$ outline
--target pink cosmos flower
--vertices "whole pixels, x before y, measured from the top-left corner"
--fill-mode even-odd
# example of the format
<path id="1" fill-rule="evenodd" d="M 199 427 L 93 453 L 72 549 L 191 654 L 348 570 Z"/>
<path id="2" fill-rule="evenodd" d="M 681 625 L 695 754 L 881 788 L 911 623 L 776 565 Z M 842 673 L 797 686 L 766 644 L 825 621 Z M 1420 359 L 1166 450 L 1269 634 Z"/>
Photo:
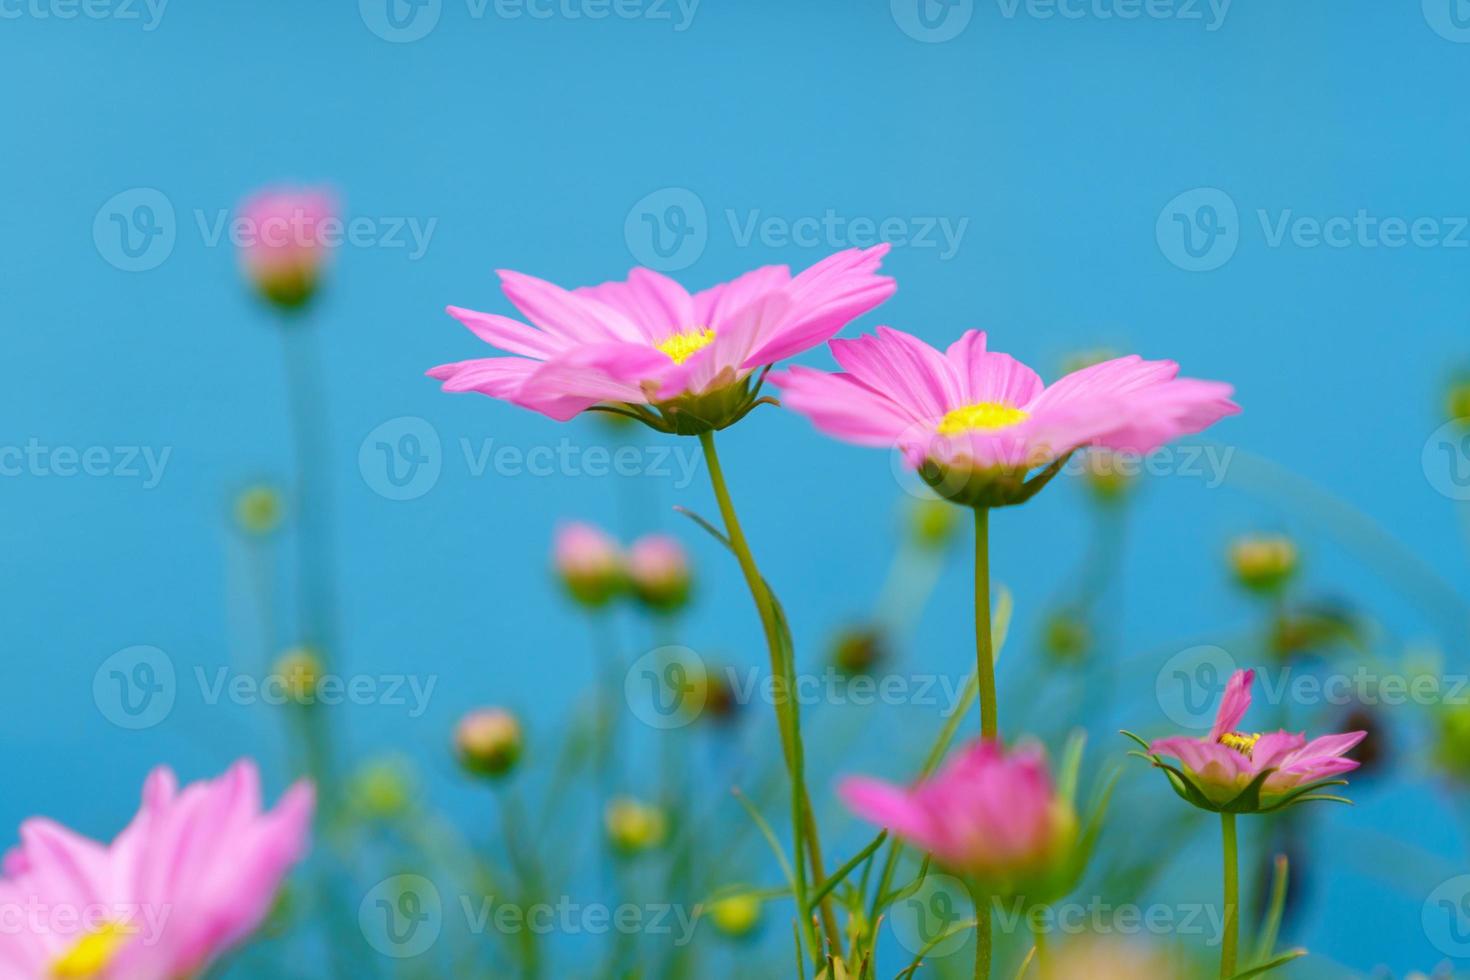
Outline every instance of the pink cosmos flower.
<path id="1" fill-rule="evenodd" d="M 617 542 L 599 527 L 583 522 L 569 522 L 559 526 L 554 535 L 552 559 L 557 574 L 573 597 L 584 604 L 595 606 L 605 603 L 619 591 L 624 581 L 623 557 Z"/>
<path id="2" fill-rule="evenodd" d="M 1070 849 L 1078 825 L 1072 807 L 1055 793 L 1043 755 L 1039 748 L 1021 748 L 1008 753 L 997 740 L 984 740 L 973 743 L 930 779 L 908 790 L 869 778 L 849 778 L 838 789 L 844 801 L 852 811 L 933 855 L 936 861 L 952 871 L 986 881 L 1013 881 L 1044 872 Z"/>
<path id="3" fill-rule="evenodd" d="M 747 381 L 753 372 L 818 344 L 889 297 L 896 289 L 893 279 L 876 274 L 888 245 L 838 252 L 792 278 L 786 266 L 767 266 L 692 295 L 676 282 L 654 271 L 635 267 L 626 281 L 570 290 L 506 269 L 499 272 L 503 292 L 531 323 L 455 307 L 447 310 L 487 343 L 516 356 L 476 359 L 438 366 L 429 372 L 449 392 L 477 391 L 564 421 L 596 405 L 618 406 L 658 429 L 689 434 L 726 427 L 751 409 L 757 400 Z"/>
<path id="4" fill-rule="evenodd" d="M 238 208 L 237 221 L 241 260 L 248 278 L 268 300 L 285 308 L 296 308 L 308 301 L 314 293 L 329 252 L 331 226 L 339 223 L 337 200 L 327 189 L 277 187 L 263 190 L 245 200 Z"/>
<path id="5" fill-rule="evenodd" d="M 1266 734 L 1242 733 L 1237 730 L 1250 705 L 1254 670 L 1235 671 L 1227 685 L 1214 725 L 1206 739 L 1178 736 L 1156 740 L 1147 748 L 1154 756 L 1173 756 L 1183 763 L 1186 775 L 1209 802 L 1223 806 L 1232 802 L 1256 780 L 1266 774 L 1255 808 L 1270 809 L 1323 782 L 1356 769 L 1360 763 L 1344 756 L 1368 734 L 1363 731 L 1322 736 L 1309 742 L 1303 734 L 1283 731 Z"/>
<path id="6" fill-rule="evenodd" d="M 20 846 L 7 856 L 0 884 L 0 907 L 24 912 L 17 928 L 0 929 L 0 980 L 35 980 L 39 978 L 94 978 L 98 980 L 158 980 L 196 976 L 258 928 L 270 910 L 287 870 L 306 854 L 314 803 L 313 787 L 303 782 L 290 789 L 273 810 L 262 813 L 258 770 L 252 762 L 242 760 L 220 778 L 179 788 L 172 772 L 164 766 L 154 771 L 145 782 L 141 809 L 131 823 L 110 845 L 95 842 L 41 817 L 22 824 Z"/>
<path id="7" fill-rule="evenodd" d="M 1052 474 L 1026 484 L 1031 469 L 1055 464 L 1080 447 L 1095 446 L 1129 453 L 1147 453 L 1174 438 L 1199 431 L 1238 411 L 1227 384 L 1178 378 L 1178 365 L 1171 361 L 1147 361 L 1137 356 L 1121 357 L 1075 371 L 1047 387 L 1033 370 L 1006 354 L 989 351 L 985 332 L 969 331 L 942 353 L 909 334 L 881 326 L 875 335 L 830 342 L 831 351 L 845 373 L 828 373 L 800 366 L 772 375 L 771 382 L 783 390 L 783 403 L 810 418 L 819 430 L 857 444 L 896 448 L 943 495 L 970 505 L 998 506 L 1028 500 Z"/>

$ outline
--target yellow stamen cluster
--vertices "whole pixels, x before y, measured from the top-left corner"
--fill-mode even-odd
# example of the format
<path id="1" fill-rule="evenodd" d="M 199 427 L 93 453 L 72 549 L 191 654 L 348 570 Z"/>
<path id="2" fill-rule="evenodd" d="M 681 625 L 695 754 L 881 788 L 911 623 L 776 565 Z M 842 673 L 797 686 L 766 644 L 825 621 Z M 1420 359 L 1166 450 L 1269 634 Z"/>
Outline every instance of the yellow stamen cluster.
<path id="1" fill-rule="evenodd" d="M 986 432 L 999 430 L 1021 423 L 1030 417 L 1028 412 L 999 402 L 982 402 L 961 407 L 948 412 L 938 424 L 937 431 L 939 435 L 950 436 L 970 432 Z"/>
<path id="2" fill-rule="evenodd" d="M 657 349 L 666 355 L 677 364 L 681 364 L 696 352 L 706 347 L 715 340 L 716 332 L 713 328 L 697 327 L 686 331 L 674 334 L 655 345 Z"/>
<path id="3" fill-rule="evenodd" d="M 1235 732 L 1222 733 L 1218 738 L 1219 743 L 1240 753 L 1249 758 L 1253 749 L 1262 736 L 1258 734 L 1246 734 Z"/>
<path id="4" fill-rule="evenodd" d="M 100 929 L 81 938 L 71 949 L 52 964 L 50 976 L 56 980 L 88 980 L 99 976 L 106 970 L 135 932 L 134 928 L 119 923 L 104 923 Z"/>

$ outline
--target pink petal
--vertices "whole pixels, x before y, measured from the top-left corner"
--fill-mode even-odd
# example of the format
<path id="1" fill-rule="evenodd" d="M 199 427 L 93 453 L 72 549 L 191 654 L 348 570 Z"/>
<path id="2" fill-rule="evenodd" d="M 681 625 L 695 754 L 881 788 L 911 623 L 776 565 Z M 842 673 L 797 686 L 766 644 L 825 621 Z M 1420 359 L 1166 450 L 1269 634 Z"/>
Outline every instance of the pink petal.
<path id="1" fill-rule="evenodd" d="M 484 341 L 508 353 L 523 355 L 543 360 L 564 349 L 568 342 L 506 317 L 450 306 L 446 310 Z"/>
<path id="2" fill-rule="evenodd" d="M 1254 670 L 1237 670 L 1228 681 L 1210 736 L 1211 741 L 1218 739 L 1220 735 L 1237 731 L 1243 718 L 1251 704 L 1251 688 L 1254 678 Z"/>
<path id="3" fill-rule="evenodd" d="M 773 373 L 768 380 L 782 390 L 782 404 L 808 417 L 817 428 L 832 436 L 862 445 L 889 448 L 896 446 L 903 434 L 914 427 L 916 420 L 886 396 L 848 374 L 831 374 L 800 366 L 794 366 L 786 371 Z"/>
<path id="4" fill-rule="evenodd" d="M 933 837 L 927 813 L 912 798 L 908 791 L 878 780 L 864 777 L 852 777 L 843 781 L 839 788 L 839 795 L 848 808 L 868 821 L 924 846 L 931 842 Z"/>
<path id="5" fill-rule="evenodd" d="M 961 381 L 943 355 L 914 336 L 886 327 L 880 327 L 875 335 L 849 340 L 834 340 L 829 345 L 838 363 L 856 379 L 886 396 L 915 418 L 937 422 L 951 409 L 961 405 Z"/>
<path id="6" fill-rule="evenodd" d="M 878 306 L 896 291 L 896 282 L 891 278 L 877 275 L 877 270 L 890 247 L 887 243 L 864 250 L 852 249 L 831 256 L 799 274 L 784 290 L 791 303 L 790 315 L 762 341 L 744 364 L 750 368 L 771 364 L 801 352 L 830 338 L 852 320 Z"/>
<path id="7" fill-rule="evenodd" d="M 728 283 L 718 285 L 697 293 L 693 299 L 693 314 L 689 326 L 703 326 L 716 329 L 717 333 L 726 322 L 738 315 L 748 306 L 772 293 L 784 289 L 791 279 L 788 268 L 782 264 L 757 268 L 742 275 Z"/>
<path id="8" fill-rule="evenodd" d="M 551 283 L 509 270 L 500 270 L 502 288 L 508 298 L 538 327 L 563 341 L 579 343 L 594 343 L 616 340 L 638 342 L 647 340 L 646 333 L 624 315 L 606 304 L 582 296 L 578 296 Z"/>
<path id="9" fill-rule="evenodd" d="M 654 344 L 673 333 L 698 325 L 694 315 L 694 301 L 681 285 L 666 276 L 652 270 L 639 267 L 631 271 L 626 282 L 610 282 L 597 286 L 583 287 L 573 291 L 576 296 L 589 298 L 614 309 L 640 328 L 642 339 Z"/>

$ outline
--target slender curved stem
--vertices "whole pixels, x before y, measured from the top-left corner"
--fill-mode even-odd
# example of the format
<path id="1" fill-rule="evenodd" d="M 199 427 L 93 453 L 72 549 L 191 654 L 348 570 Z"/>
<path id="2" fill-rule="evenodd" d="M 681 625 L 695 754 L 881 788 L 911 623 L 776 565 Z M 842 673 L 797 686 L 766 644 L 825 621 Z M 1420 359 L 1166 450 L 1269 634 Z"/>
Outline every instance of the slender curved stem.
<path id="1" fill-rule="evenodd" d="M 1237 973 L 1237 956 L 1239 925 L 1239 896 L 1236 824 L 1235 815 L 1231 813 L 1221 813 L 1223 852 L 1224 902 L 1224 932 L 1222 943 L 1220 976 L 1226 980 Z"/>
<path id="2" fill-rule="evenodd" d="M 799 705 L 796 700 L 794 663 L 783 652 L 778 615 L 735 512 L 711 432 L 703 432 L 699 438 L 727 535 L 758 611 L 769 652 L 772 675 L 775 686 L 775 705 L 785 758 L 791 785 L 793 838 L 795 851 L 796 901 L 802 920 L 806 925 L 806 861 L 810 862 L 811 875 L 818 883 L 826 880 L 817 826 L 811 810 L 804 774 L 804 753 L 801 739 Z M 841 937 L 828 895 L 820 904 L 821 919 L 829 947 L 840 955 Z M 815 962 L 822 962 L 821 951 L 814 943 L 812 951 Z"/>
<path id="3" fill-rule="evenodd" d="M 993 739 L 998 733 L 997 701 L 992 630 L 991 624 L 989 546 L 989 508 L 978 507 L 974 509 L 976 525 L 974 603 L 976 650 L 982 736 Z"/>

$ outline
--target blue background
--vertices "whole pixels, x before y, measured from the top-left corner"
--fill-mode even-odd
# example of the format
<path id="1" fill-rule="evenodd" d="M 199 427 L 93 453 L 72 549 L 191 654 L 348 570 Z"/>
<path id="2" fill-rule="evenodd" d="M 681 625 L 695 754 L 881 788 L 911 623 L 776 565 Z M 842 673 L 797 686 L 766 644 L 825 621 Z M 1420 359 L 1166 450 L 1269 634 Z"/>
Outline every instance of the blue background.
<path id="1" fill-rule="evenodd" d="M 1233 5 L 1216 31 L 1200 20 L 1041 17 L 986 1 L 952 40 L 926 44 L 906 33 L 887 3 L 703 1 L 684 31 L 673 18 L 474 17 L 461 0 L 445 0 L 435 29 L 411 44 L 385 41 L 352 4 L 170 4 L 153 31 L 138 20 L 40 17 L 34 4 L 0 23 L 0 75 L 6 94 L 0 248 L 4 327 L 0 430 L 7 445 L 168 447 L 173 453 L 156 489 L 128 477 L 5 476 L 5 684 L 0 687 L 0 736 L 7 751 L 0 827 L 41 811 L 102 836 L 126 819 L 145 771 L 160 760 L 198 777 L 245 753 L 260 756 L 279 788 L 289 769 L 273 710 L 207 705 L 191 680 L 196 664 L 258 670 L 259 651 L 240 631 L 241 546 L 227 519 L 233 493 L 255 479 L 287 480 L 291 465 L 277 324 L 244 291 L 229 244 L 210 245 L 199 228 L 256 186 L 284 179 L 334 184 L 352 216 L 437 222 L 422 258 L 403 247 L 343 247 L 314 320 L 329 422 L 345 672 L 439 676 L 423 718 L 380 704 L 344 713 L 354 752 L 402 751 L 417 759 L 450 809 L 472 807 L 444 751 L 449 728 L 462 710 L 487 700 L 514 704 L 545 731 L 576 702 L 587 637 L 545 575 L 550 529 L 564 516 L 628 527 L 618 501 L 637 497 L 639 525 L 677 530 L 693 547 L 704 579 L 690 641 L 759 664 L 759 633 L 733 564 L 666 510 L 675 502 L 713 513 L 706 480 L 471 475 L 460 440 L 521 447 L 610 441 L 597 423 L 558 424 L 480 397 L 441 395 L 425 368 L 489 352 L 441 311 L 447 302 L 509 314 L 491 270 L 509 266 L 571 286 L 620 276 L 641 257 L 629 210 L 662 188 L 688 188 L 703 205 L 707 245 L 679 279 L 700 287 L 772 261 L 803 267 L 850 242 L 742 243 L 726 215 L 968 221 L 956 255 L 910 244 L 889 257 L 899 294 L 852 330 L 889 322 L 941 345 L 971 326 L 1053 378 L 1068 351 L 1102 346 L 1181 360 L 1187 373 L 1235 382 L 1245 413 L 1210 434 L 1245 458 L 1278 464 L 1351 503 L 1453 588 L 1464 586 L 1465 552 L 1453 501 L 1436 490 L 1420 455 L 1442 418 L 1442 387 L 1469 351 L 1467 248 L 1272 247 L 1257 215 L 1444 217 L 1464 214 L 1470 109 L 1463 97 L 1470 46 L 1438 34 L 1417 4 L 1349 0 Z M 1253 611 L 1223 580 L 1221 549 L 1232 534 L 1261 526 L 1301 535 L 1315 587 L 1369 604 L 1395 641 L 1446 642 L 1434 594 L 1325 532 L 1321 506 L 1302 506 L 1244 462 L 1219 489 L 1185 477 L 1150 481 L 1133 518 L 1127 558 L 1126 649 L 1140 655 L 1242 630 Z M 885 454 L 826 441 L 795 415 L 763 409 L 720 439 L 748 532 L 792 614 L 805 660 L 816 662 L 823 636 L 868 607 L 892 554 L 901 491 Z M 1416 771 L 1323 820 L 1328 848 L 1345 852 L 1303 940 L 1355 970 L 1428 968 L 1440 959 L 1419 922 L 1427 890 L 1465 865 L 1448 794 Z M 1086 511 L 1070 485 L 996 519 L 996 574 L 1014 590 L 1021 620 L 1006 668 L 1031 654 L 1038 613 L 1075 560 Z M 180 672 L 179 700 L 163 723 L 136 733 L 115 727 L 93 698 L 93 674 L 111 653 L 138 643 L 163 649 Z M 403 416 L 426 419 L 442 441 L 442 476 L 412 501 L 385 499 L 358 455 L 368 433 Z M 1233 256 L 1213 272 L 1185 272 L 1156 222 L 1172 198 L 1196 188 L 1219 188 L 1238 208 Z M 159 190 L 174 209 L 175 246 L 156 269 L 125 273 L 92 225 L 108 200 L 138 187 Z M 968 659 L 968 580 L 962 561 L 947 571 L 912 648 L 922 664 L 959 675 Z M 1439 857 L 1425 881 L 1386 889 L 1374 870 L 1395 859 L 1380 835 Z M 905 765 L 870 739 L 814 778 L 819 793 L 864 760 L 898 776 Z M 1138 671 L 1140 728 L 1161 728 L 1151 667 Z M 1217 886 L 1208 861 L 1197 882 L 1207 895 Z M 1162 784 L 1138 784 L 1169 807 Z"/>

